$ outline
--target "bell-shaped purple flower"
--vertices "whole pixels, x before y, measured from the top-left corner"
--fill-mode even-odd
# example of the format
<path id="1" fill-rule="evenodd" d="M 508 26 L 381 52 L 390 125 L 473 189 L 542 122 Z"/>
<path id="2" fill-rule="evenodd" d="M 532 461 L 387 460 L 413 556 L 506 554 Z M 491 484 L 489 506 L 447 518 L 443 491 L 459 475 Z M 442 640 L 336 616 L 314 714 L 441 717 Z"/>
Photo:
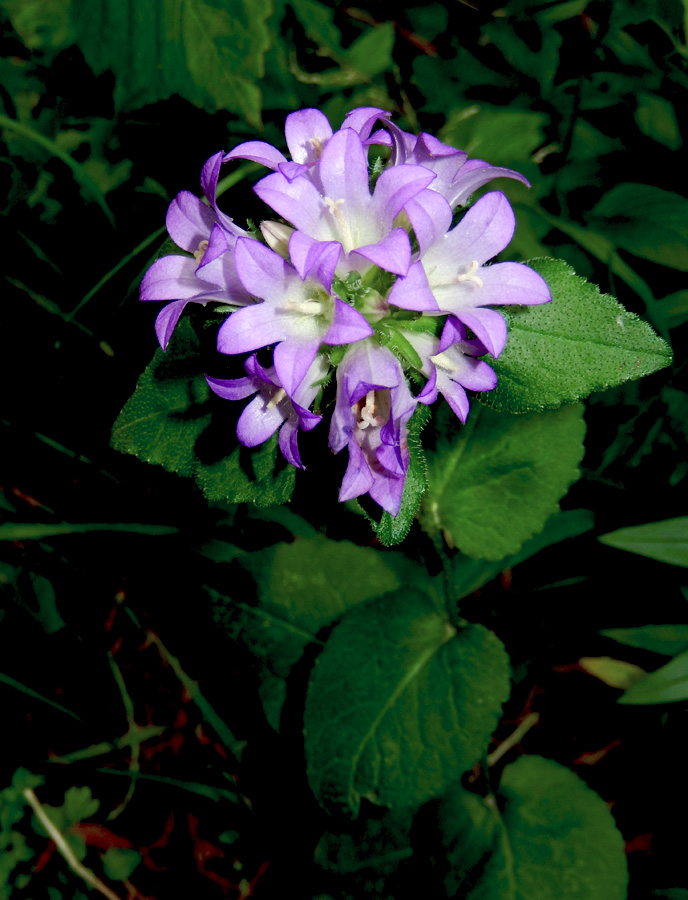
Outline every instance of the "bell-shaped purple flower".
<path id="1" fill-rule="evenodd" d="M 285 124 L 285 137 L 292 160 L 290 161 L 275 147 L 265 142 L 259 141 L 244 142 L 236 147 L 224 157 L 224 162 L 236 159 L 247 159 L 261 164 L 274 171 L 278 171 L 290 181 L 307 172 L 319 160 L 324 147 L 332 136 L 332 129 L 326 117 L 320 110 L 310 108 L 297 111 L 288 115 Z"/>
<path id="2" fill-rule="evenodd" d="M 256 395 L 243 411 L 237 423 L 237 437 L 243 446 L 254 447 L 265 442 L 279 429 L 279 448 L 289 463 L 298 468 L 304 469 L 298 449 L 298 430 L 310 431 L 321 421 L 322 416 L 309 410 L 329 369 L 329 364 L 323 356 L 318 356 L 312 363 L 293 397 L 289 396 L 279 380 L 274 365 L 264 369 L 253 354 L 245 363 L 247 377 L 223 380 L 206 376 L 209 385 L 214 392 L 225 399 L 238 400 Z"/>
<path id="3" fill-rule="evenodd" d="M 422 359 L 421 371 L 428 378 L 428 382 L 417 398 L 418 402 L 429 405 L 435 402 L 439 392 L 443 395 L 460 420 L 465 423 L 469 412 L 469 401 L 465 390 L 484 391 L 495 389 L 497 382 L 497 375 L 485 361 L 475 358 L 486 354 L 486 349 L 478 339 L 467 339 L 466 330 L 454 317 L 448 317 L 440 338 L 428 333 L 404 331 L 404 335 Z"/>
<path id="4" fill-rule="evenodd" d="M 492 192 L 479 199 L 454 228 L 435 241 L 417 262 L 412 264 L 406 277 L 397 279 L 390 292 L 388 299 L 390 304 L 435 315 L 450 313 L 471 329 L 495 359 L 504 348 L 507 336 L 506 322 L 499 312 L 484 307 L 491 305 L 522 304 L 527 306 L 551 301 L 550 289 L 540 275 L 524 264 L 512 262 L 497 263 L 489 266 L 484 265 L 508 245 L 515 229 L 515 217 L 506 197 L 500 192 Z"/>
<path id="5" fill-rule="evenodd" d="M 316 253 L 313 258 L 304 260 L 303 276 L 279 255 L 256 241 L 241 238 L 237 243 L 235 254 L 237 271 L 243 285 L 251 295 L 263 301 L 236 311 L 223 323 L 218 334 L 218 351 L 229 354 L 249 352 L 276 343 L 274 362 L 279 382 L 292 397 L 316 356 L 321 343 L 340 345 L 365 339 L 374 332 L 361 314 L 330 292 L 332 274 L 339 250 L 334 247 L 334 258 L 328 261 L 326 245 L 324 258 Z"/>
<path id="6" fill-rule="evenodd" d="M 394 219 L 406 204 L 435 179 L 434 173 L 420 166 L 408 165 L 391 168 L 381 172 L 371 197 L 367 153 L 359 135 L 349 127 L 335 133 L 324 147 L 320 160 L 309 172 L 307 177 L 287 178 L 280 171 L 265 177 L 254 187 L 258 196 L 301 233 L 304 245 L 312 246 L 317 243 L 336 243 L 341 251 L 336 272 L 344 277 L 351 269 L 365 274 L 373 264 L 395 274 L 406 275 L 411 258 L 411 246 L 407 232 L 403 228 L 394 226 Z"/>
<path id="7" fill-rule="evenodd" d="M 201 176 L 201 185 L 208 204 L 188 191 L 181 191 L 168 207 L 166 222 L 168 232 L 178 246 L 193 254 L 193 258 L 174 254 L 163 257 L 155 262 L 145 274 L 140 287 L 140 300 L 172 301 L 162 309 L 157 318 L 155 327 L 160 345 L 165 350 L 185 306 L 190 302 L 205 304 L 212 301 L 241 306 L 252 301 L 236 274 L 232 252 L 238 236 L 248 237 L 248 232 L 236 226 L 231 218 L 219 210 L 215 199 L 222 158 L 221 152 L 211 157 L 204 165 Z"/>
<path id="8" fill-rule="evenodd" d="M 329 445 L 335 454 L 348 446 L 349 460 L 338 499 L 344 501 L 367 493 L 385 510 L 393 516 L 398 515 L 409 459 L 407 424 L 415 409 L 417 401 L 411 394 L 399 361 L 390 350 L 371 339 L 350 346 L 337 370 L 337 397 L 330 428 Z"/>

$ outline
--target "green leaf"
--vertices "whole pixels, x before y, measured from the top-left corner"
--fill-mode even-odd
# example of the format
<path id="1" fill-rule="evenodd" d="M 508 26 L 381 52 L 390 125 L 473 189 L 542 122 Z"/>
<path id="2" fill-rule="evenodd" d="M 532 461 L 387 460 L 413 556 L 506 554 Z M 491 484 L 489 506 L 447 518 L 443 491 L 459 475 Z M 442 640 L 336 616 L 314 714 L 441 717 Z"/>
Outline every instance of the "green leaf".
<path id="1" fill-rule="evenodd" d="M 590 215 L 590 224 L 597 230 L 607 234 L 616 246 L 643 258 L 684 271 L 688 271 L 688 255 L 685 248 L 688 243 L 688 199 L 677 194 L 651 185 L 628 183 L 622 183 L 615 186 L 603 196 Z"/>
<path id="2" fill-rule="evenodd" d="M 668 656 L 674 656 L 688 649 L 688 625 L 683 624 L 675 625 L 649 625 L 633 628 L 627 628 L 605 629 L 600 632 L 602 635 L 625 645 L 654 652 Z"/>
<path id="3" fill-rule="evenodd" d="M 309 781 L 316 797 L 324 807 L 347 807 L 357 814 L 362 798 L 395 807 L 415 807 L 442 790 L 452 780 L 471 767 L 484 751 L 509 693 L 508 659 L 502 645 L 492 633 L 475 624 L 457 632 L 427 597 L 417 591 L 404 590 L 351 609 L 335 627 L 314 668 L 306 700 L 304 736 Z"/>
<path id="4" fill-rule="evenodd" d="M 141 854 L 135 850 L 131 849 L 122 849 L 111 847 L 102 855 L 101 860 L 105 874 L 109 878 L 115 881 L 123 881 L 128 880 L 141 860 Z"/>
<path id="5" fill-rule="evenodd" d="M 578 476 L 578 466 L 583 455 L 584 424 L 582 404 L 572 404 L 556 410 L 512 416 L 474 407 L 468 421 L 458 432 L 452 422 L 437 429 L 441 437 L 434 452 L 428 454 L 428 490 L 421 509 L 421 525 L 432 536 L 443 532 L 446 542 L 472 557 L 496 561 L 507 555 L 517 553 L 525 541 L 543 529 L 548 518 L 558 510 L 558 502 Z"/>
<path id="6" fill-rule="evenodd" d="M 379 521 L 374 520 L 364 509 L 363 511 L 380 541 L 386 548 L 401 543 L 407 535 L 420 506 L 421 500 L 427 488 L 427 464 L 419 435 L 431 416 L 429 407 L 419 404 L 408 425 L 408 443 L 410 455 L 409 467 L 405 481 L 399 514 L 395 517 L 384 511 Z"/>
<path id="7" fill-rule="evenodd" d="M 176 94 L 211 112 L 224 109 L 240 114 L 254 127 L 260 127 L 261 96 L 257 81 L 264 76 L 264 58 L 271 41 L 266 23 L 273 10 L 272 0 L 235 0 L 229 5 L 218 0 L 151 0 L 145 3 L 128 0 L 72 0 L 72 19 L 84 57 L 97 74 L 109 70 L 115 74 L 115 103 L 119 110 L 135 109 Z"/>
<path id="8" fill-rule="evenodd" d="M 188 320 L 184 318 L 179 322 L 166 353 L 159 349 L 139 380 L 136 389 L 114 424 L 111 443 L 114 448 L 183 476 L 194 476 L 208 500 L 226 500 L 237 503 L 250 501 L 262 506 L 284 503 L 291 497 L 295 481 L 295 469 L 283 461 L 277 450 L 277 434 L 254 451 L 239 446 L 225 417 L 235 415 L 230 404 L 214 404 L 204 375 L 198 340 Z M 216 447 L 226 454 L 218 457 Z"/>
<path id="9" fill-rule="evenodd" d="M 682 144 L 681 134 L 673 104 L 660 95 L 641 91 L 638 95 L 635 119 L 642 133 L 673 150 L 679 149 Z"/>
<path id="10" fill-rule="evenodd" d="M 618 702 L 622 704 L 634 705 L 653 704 L 681 701 L 688 699 L 688 652 L 683 652 L 659 669 L 647 675 L 635 684 L 620 697 Z"/>
<path id="11" fill-rule="evenodd" d="M 445 142 L 466 152 L 471 156 L 489 160 L 493 166 L 523 166 L 543 141 L 542 129 L 546 121 L 544 114 L 532 111 L 489 107 L 485 105 L 476 105 L 452 112 L 439 136 Z"/>
<path id="12" fill-rule="evenodd" d="M 497 389 L 480 395 L 480 400 L 495 409 L 518 413 L 545 408 L 552 408 L 588 396 L 591 392 L 645 376 L 671 363 L 671 350 L 649 325 L 625 309 L 611 296 L 601 294 L 596 286 L 575 275 L 572 269 L 560 260 L 542 259 L 528 263 L 548 282 L 553 298 L 551 303 L 502 310 L 507 319 L 509 334 L 505 350 L 497 360 L 488 359 L 498 376 Z"/>
<path id="13" fill-rule="evenodd" d="M 392 54 L 395 38 L 395 30 L 393 22 L 386 22 L 372 28 L 359 37 L 347 50 L 343 56 L 347 65 L 371 78 L 383 72 L 392 65 Z"/>
<path id="14" fill-rule="evenodd" d="M 548 519 L 542 531 L 525 542 L 518 553 L 495 561 L 489 561 L 482 559 L 475 559 L 459 554 L 453 559 L 451 575 L 452 595 L 458 600 L 474 592 L 501 573 L 518 565 L 538 553 L 543 549 L 567 539 L 575 537 L 593 529 L 594 525 L 593 515 L 589 510 L 579 509 L 556 513 Z"/>
<path id="15" fill-rule="evenodd" d="M 626 900 L 627 873 L 623 839 L 605 802 L 568 769 L 544 758 L 524 756 L 504 769 L 497 797 L 490 796 L 483 801 L 492 816 L 496 826 L 493 831 L 485 816 L 480 821 L 475 797 L 466 796 L 471 814 L 459 817 L 459 828 L 451 829 L 451 820 L 445 815 L 449 838 L 456 846 L 453 855 L 458 856 L 459 865 L 454 882 L 460 891 L 456 895 L 472 900 L 592 900 Z M 477 821 L 482 827 L 482 844 L 478 864 L 467 878 L 461 868 L 460 835 L 467 830 L 466 819 Z M 492 854 L 485 863 L 484 856 L 492 848 Z"/>
<path id="16" fill-rule="evenodd" d="M 604 544 L 664 562 L 688 568 L 688 517 L 680 517 L 672 519 L 625 528 L 600 536 L 599 540 Z"/>
<path id="17" fill-rule="evenodd" d="M 261 604 L 278 606 L 289 621 L 315 634 L 322 627 L 329 624 L 350 608 L 401 586 L 399 578 L 386 561 L 386 554 L 345 541 L 333 541 L 321 536 L 310 538 L 298 538 L 291 543 L 280 543 L 268 549 L 249 554 L 241 559 L 241 564 L 251 572 L 257 583 Z"/>
<path id="18" fill-rule="evenodd" d="M 178 533 L 178 529 L 172 526 L 137 523 L 63 523 L 5 523 L 0 526 L 0 541 L 15 541 L 40 540 L 60 535 L 88 533 L 97 531 L 112 532 L 123 532 L 153 535 L 166 535 Z"/>

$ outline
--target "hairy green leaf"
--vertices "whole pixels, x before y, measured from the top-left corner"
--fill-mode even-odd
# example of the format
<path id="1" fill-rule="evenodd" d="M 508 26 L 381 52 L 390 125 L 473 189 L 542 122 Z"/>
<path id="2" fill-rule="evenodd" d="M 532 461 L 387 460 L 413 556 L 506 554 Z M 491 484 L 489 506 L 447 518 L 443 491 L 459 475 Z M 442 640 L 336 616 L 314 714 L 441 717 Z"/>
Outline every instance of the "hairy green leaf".
<path id="1" fill-rule="evenodd" d="M 551 303 L 501 310 L 507 317 L 509 332 L 506 348 L 498 359 L 489 361 L 499 378 L 496 390 L 480 394 L 480 400 L 495 409 L 518 413 L 557 406 L 588 396 L 591 392 L 642 377 L 671 363 L 671 350 L 649 325 L 624 309 L 612 296 L 601 294 L 596 286 L 575 275 L 574 271 L 561 260 L 541 259 L 528 263 L 548 282 L 553 298 Z"/>
<path id="2" fill-rule="evenodd" d="M 482 627 L 473 624 L 457 632 L 426 596 L 413 590 L 392 593 L 350 610 L 333 631 L 314 668 L 306 702 L 304 735 L 309 781 L 323 807 L 347 807 L 357 814 L 362 798 L 396 807 L 414 807 L 435 794 L 473 765 L 485 749 L 509 692 L 508 658 L 499 639 Z"/>
<path id="3" fill-rule="evenodd" d="M 433 452 L 428 454 L 429 487 L 421 508 L 421 525 L 432 535 L 442 533 L 450 546 L 457 547 L 471 557 L 497 561 L 507 555 L 517 553 L 525 541 L 543 529 L 548 518 L 558 510 L 558 502 L 578 475 L 578 465 L 583 455 L 584 424 L 581 404 L 572 404 L 553 411 L 514 416 L 478 408 L 473 409 L 467 425 L 457 432 L 446 431 Z"/>
<path id="4" fill-rule="evenodd" d="M 680 517 L 672 519 L 625 528 L 600 536 L 598 540 L 607 545 L 664 562 L 684 567 L 688 566 L 688 517 Z"/>
<path id="5" fill-rule="evenodd" d="M 454 868 L 447 881 L 451 896 L 464 897 L 468 900 L 600 900 L 626 900 L 627 874 L 623 839 L 605 802 L 568 769 L 544 758 L 524 756 L 504 769 L 497 797 L 489 796 L 483 801 L 471 794 L 452 798 L 453 809 L 445 804 L 443 820 Z M 463 837 L 470 839 L 468 863 L 462 849 Z M 460 812 L 460 802 L 466 803 L 468 812 Z M 481 840 L 470 832 L 478 829 Z"/>

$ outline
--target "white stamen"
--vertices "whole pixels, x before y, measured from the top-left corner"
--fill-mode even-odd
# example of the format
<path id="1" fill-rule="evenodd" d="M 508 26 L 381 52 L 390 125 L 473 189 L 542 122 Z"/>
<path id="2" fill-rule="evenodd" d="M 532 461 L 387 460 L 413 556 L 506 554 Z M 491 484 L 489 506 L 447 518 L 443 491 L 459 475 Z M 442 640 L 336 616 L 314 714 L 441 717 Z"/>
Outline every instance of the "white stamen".
<path id="1" fill-rule="evenodd" d="M 316 158 L 320 158 L 323 148 L 323 140 L 319 137 L 312 137 L 307 139 L 306 143 L 311 145 L 311 146 L 315 152 Z"/>
<path id="2" fill-rule="evenodd" d="M 371 390 L 366 394 L 365 405 L 360 408 L 360 420 L 358 423 L 358 428 L 364 430 L 369 426 L 376 426 L 382 424 L 382 418 L 375 415 L 376 408 L 375 395 L 375 391 Z M 356 407 L 353 407 L 355 412 Z"/>
<path id="3" fill-rule="evenodd" d="M 347 253 L 351 252 L 354 248 L 354 240 L 349 223 L 341 207 L 345 203 L 344 199 L 333 200 L 328 197 L 323 197 L 324 201 L 328 209 L 340 231 L 342 240 L 341 241 L 343 249 Z"/>
<path id="4" fill-rule="evenodd" d="M 287 395 L 284 388 L 280 388 L 272 397 L 267 405 L 267 409 L 270 410 L 274 409 Z"/>
<path id="5" fill-rule="evenodd" d="M 197 263 L 197 267 L 200 266 L 203 257 L 209 245 L 209 240 L 202 240 L 199 244 L 197 250 L 193 251 L 193 255 Z"/>
<path id="6" fill-rule="evenodd" d="M 479 287 L 483 287 L 483 282 L 481 278 L 475 274 L 480 267 L 477 260 L 473 260 L 467 272 L 461 274 L 456 277 L 459 283 L 469 281 L 474 283 Z"/>
<path id="7" fill-rule="evenodd" d="M 450 373 L 454 373 L 458 371 L 459 367 L 444 353 L 440 353 L 429 358 L 434 363 L 436 367 L 440 368 Z"/>
<path id="8" fill-rule="evenodd" d="M 288 299 L 283 306 L 287 310 L 301 313 L 305 315 L 321 315 L 324 311 L 324 306 L 323 302 L 313 299 L 308 299 L 304 301 Z"/>

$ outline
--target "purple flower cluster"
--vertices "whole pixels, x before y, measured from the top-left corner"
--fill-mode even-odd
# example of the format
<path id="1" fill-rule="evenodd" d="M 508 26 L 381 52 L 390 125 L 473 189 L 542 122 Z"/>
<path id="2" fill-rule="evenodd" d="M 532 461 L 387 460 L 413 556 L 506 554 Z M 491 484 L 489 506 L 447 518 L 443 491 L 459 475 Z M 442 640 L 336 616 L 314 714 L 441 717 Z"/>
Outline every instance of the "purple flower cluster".
<path id="1" fill-rule="evenodd" d="M 504 194 L 494 191 L 481 196 L 452 227 L 457 208 L 465 206 L 475 190 L 499 176 L 527 182 L 519 173 L 472 159 L 428 134 L 410 135 L 389 121 L 389 113 L 372 107 L 353 110 L 336 133 L 320 110 L 304 109 L 286 117 L 285 136 L 291 159 L 264 141 L 245 142 L 227 154 L 217 153 L 204 165 L 201 180 L 205 201 L 183 190 L 170 205 L 166 224 L 173 241 L 190 255 L 163 256 L 147 271 L 141 286 L 141 300 L 170 300 L 157 317 L 156 332 L 164 350 L 186 303 L 220 302 L 232 310 L 219 329 L 217 348 L 225 354 L 251 354 L 245 362 L 246 377 L 224 380 L 207 377 L 213 392 L 232 401 L 252 397 L 238 420 L 237 435 L 243 446 L 257 446 L 279 430 L 279 447 L 290 464 L 303 469 L 297 441 L 299 430 L 312 430 L 323 417 L 310 410 L 336 367 L 336 400 L 330 424 L 329 445 L 335 454 L 346 447 L 350 456 L 338 499 L 347 500 L 367 493 L 390 515 L 398 515 L 409 460 L 408 423 L 418 403 L 431 404 L 440 392 L 463 423 L 470 409 L 466 390 L 483 391 L 496 387 L 496 374 L 480 357 L 489 352 L 496 358 L 506 345 L 506 320 L 492 306 L 506 304 L 540 304 L 552 299 L 546 284 L 535 271 L 517 262 L 486 264 L 509 244 L 515 228 L 514 214 Z M 255 185 L 255 193 L 281 218 L 260 223 L 263 240 L 237 226 L 217 205 L 216 193 L 221 164 L 238 159 L 256 161 L 273 171 Z M 254 351 L 274 346 L 272 366 L 261 366 Z"/>

